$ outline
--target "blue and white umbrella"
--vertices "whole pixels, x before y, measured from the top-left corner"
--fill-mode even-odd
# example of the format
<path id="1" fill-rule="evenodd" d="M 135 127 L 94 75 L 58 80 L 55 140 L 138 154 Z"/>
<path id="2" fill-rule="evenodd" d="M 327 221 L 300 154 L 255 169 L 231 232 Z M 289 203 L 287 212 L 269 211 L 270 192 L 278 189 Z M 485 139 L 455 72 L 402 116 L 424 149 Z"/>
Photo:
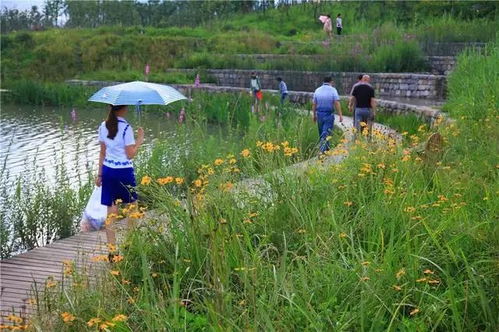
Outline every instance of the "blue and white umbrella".
<path id="1" fill-rule="evenodd" d="M 177 90 L 170 86 L 166 85 L 137 81 L 125 83 L 112 86 L 104 87 L 90 97 L 89 101 L 99 102 L 114 105 L 135 105 L 140 107 L 140 105 L 166 105 L 181 100 L 186 100 L 187 98 Z"/>

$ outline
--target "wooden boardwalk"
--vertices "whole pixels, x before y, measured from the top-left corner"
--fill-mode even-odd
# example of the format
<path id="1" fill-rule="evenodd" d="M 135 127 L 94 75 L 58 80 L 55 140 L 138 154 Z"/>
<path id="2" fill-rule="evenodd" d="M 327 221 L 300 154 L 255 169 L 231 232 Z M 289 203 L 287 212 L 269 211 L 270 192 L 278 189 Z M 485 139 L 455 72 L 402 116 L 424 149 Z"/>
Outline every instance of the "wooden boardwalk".
<path id="1" fill-rule="evenodd" d="M 6 324 L 5 317 L 10 314 L 25 316 L 33 309 L 32 291 L 32 287 L 36 284 L 38 290 L 43 291 L 47 280 L 61 281 L 63 275 L 64 261 L 87 262 L 84 264 L 91 264 L 90 258 L 97 255 L 107 254 L 106 239 L 105 231 L 98 231 L 96 232 L 80 233 L 76 235 L 57 241 L 47 246 L 36 248 L 25 253 L 6 259 L 0 261 L 0 301 L 1 321 Z"/>

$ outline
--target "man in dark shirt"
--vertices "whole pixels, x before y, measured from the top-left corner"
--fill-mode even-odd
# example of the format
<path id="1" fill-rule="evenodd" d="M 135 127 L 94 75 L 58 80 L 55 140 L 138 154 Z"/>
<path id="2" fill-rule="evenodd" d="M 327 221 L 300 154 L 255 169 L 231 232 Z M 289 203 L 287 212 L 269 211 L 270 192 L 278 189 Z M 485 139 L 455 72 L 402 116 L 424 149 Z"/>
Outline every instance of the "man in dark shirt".
<path id="1" fill-rule="evenodd" d="M 376 103 L 374 90 L 369 83 L 370 79 L 369 75 L 364 75 L 362 79 L 362 83 L 355 86 L 352 92 L 352 97 L 353 105 L 355 105 L 354 120 L 354 125 L 358 133 L 359 132 L 363 132 L 365 127 L 367 127 L 368 132 L 371 137 L 372 131 L 372 125 L 374 120 L 376 109 Z"/>

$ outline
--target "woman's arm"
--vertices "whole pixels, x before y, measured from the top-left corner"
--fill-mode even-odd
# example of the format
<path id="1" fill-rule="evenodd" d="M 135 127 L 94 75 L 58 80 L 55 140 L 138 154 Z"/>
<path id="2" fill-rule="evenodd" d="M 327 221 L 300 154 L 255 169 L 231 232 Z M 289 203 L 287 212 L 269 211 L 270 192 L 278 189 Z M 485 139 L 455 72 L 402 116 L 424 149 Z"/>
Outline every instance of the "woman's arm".
<path id="1" fill-rule="evenodd" d="M 106 151 L 106 147 L 105 143 L 101 142 L 100 145 L 99 161 L 98 166 L 98 173 L 95 183 L 97 186 L 101 186 L 102 182 L 102 171 L 103 161 L 105 157 Z"/>
<path id="2" fill-rule="evenodd" d="M 144 132 L 143 128 L 138 128 L 137 133 L 137 140 L 135 144 L 125 146 L 125 151 L 128 158 L 129 159 L 133 159 L 137 154 L 140 147 L 143 143 L 144 139 Z"/>

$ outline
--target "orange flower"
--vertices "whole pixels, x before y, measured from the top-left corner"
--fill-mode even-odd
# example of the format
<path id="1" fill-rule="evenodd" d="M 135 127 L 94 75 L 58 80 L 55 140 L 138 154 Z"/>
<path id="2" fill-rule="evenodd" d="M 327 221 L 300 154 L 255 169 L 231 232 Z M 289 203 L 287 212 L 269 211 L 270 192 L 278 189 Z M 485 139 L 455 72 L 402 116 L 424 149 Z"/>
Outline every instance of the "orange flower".
<path id="1" fill-rule="evenodd" d="M 250 155 L 251 154 L 249 149 L 246 149 L 242 150 L 240 154 L 245 158 L 248 158 Z"/>
<path id="2" fill-rule="evenodd" d="M 176 184 L 179 185 L 183 184 L 184 183 L 184 179 L 181 177 L 176 177 L 175 180 Z"/>
<path id="3" fill-rule="evenodd" d="M 117 322 L 122 322 L 127 320 L 129 318 L 125 315 L 121 314 L 117 314 L 112 320 L 112 321 Z"/>
<path id="4" fill-rule="evenodd" d="M 420 312 L 421 311 L 417 308 L 416 308 L 409 313 L 411 317 L 412 316 L 413 316 Z"/>
<path id="5" fill-rule="evenodd" d="M 147 176 L 143 176 L 141 180 L 141 185 L 149 185 L 151 182 L 152 181 L 151 177 Z"/>
<path id="6" fill-rule="evenodd" d="M 224 162 L 224 160 L 219 158 L 215 160 L 214 163 L 215 166 L 219 166 L 223 164 Z"/>
<path id="7" fill-rule="evenodd" d="M 61 313 L 61 316 L 63 320 L 65 323 L 69 323 L 75 320 L 76 318 L 75 316 L 70 313 L 66 312 L 62 312 L 64 313 Z"/>
<path id="8" fill-rule="evenodd" d="M 393 289 L 397 291 L 401 291 L 402 289 L 402 287 L 397 285 L 393 285 L 393 287 L 392 285 Z"/>
<path id="9" fill-rule="evenodd" d="M 112 261 L 115 263 L 122 261 L 125 258 L 121 255 L 115 255 L 112 257 Z"/>
<path id="10" fill-rule="evenodd" d="M 396 274 L 396 278 L 399 279 L 406 274 L 406 272 L 404 268 L 400 269 Z"/>
<path id="11" fill-rule="evenodd" d="M 87 326 L 91 327 L 100 323 L 101 321 L 101 319 L 99 318 L 94 318 L 90 319 L 87 323 Z"/>

